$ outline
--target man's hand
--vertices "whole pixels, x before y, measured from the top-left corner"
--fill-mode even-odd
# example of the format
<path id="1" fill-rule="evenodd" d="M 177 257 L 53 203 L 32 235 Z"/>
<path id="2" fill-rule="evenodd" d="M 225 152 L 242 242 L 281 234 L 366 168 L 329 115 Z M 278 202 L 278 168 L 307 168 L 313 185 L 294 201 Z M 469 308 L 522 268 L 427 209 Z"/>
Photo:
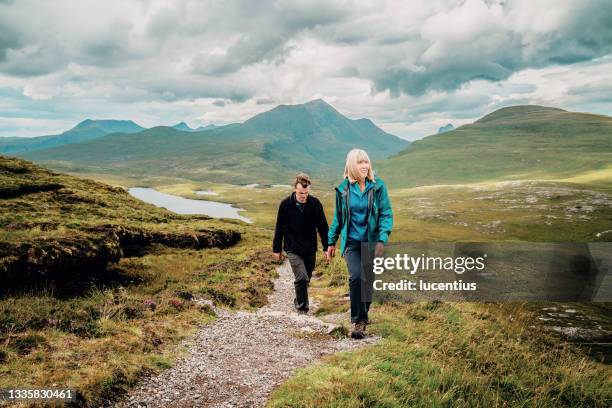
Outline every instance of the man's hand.
<path id="1" fill-rule="evenodd" d="M 326 259 L 329 260 L 334 257 L 335 253 L 335 246 L 333 245 L 329 245 L 326 254 Z"/>
<path id="2" fill-rule="evenodd" d="M 281 253 L 274 253 L 272 254 L 274 259 L 274 260 L 279 261 L 281 260 Z"/>
<path id="3" fill-rule="evenodd" d="M 377 242 L 376 247 L 375 245 L 374 257 L 382 257 L 384 254 L 384 244 L 381 242 Z"/>

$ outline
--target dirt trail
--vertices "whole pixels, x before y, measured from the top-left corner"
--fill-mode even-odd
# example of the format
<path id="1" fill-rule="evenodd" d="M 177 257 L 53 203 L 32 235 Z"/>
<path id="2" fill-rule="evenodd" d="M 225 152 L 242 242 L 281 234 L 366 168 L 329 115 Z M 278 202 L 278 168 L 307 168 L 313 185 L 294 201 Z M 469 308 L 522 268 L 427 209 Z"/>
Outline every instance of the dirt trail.
<path id="1" fill-rule="evenodd" d="M 324 316 L 320 318 L 296 313 L 293 308 L 293 274 L 287 261 L 278 268 L 279 277 L 274 281 L 274 290 L 268 297 L 268 304 L 255 312 L 233 311 L 216 307 L 217 319 L 212 325 L 203 326 L 196 335 L 185 341 L 188 353 L 171 368 L 154 377 L 146 378 L 120 402 L 111 406 L 120 407 L 257 407 L 265 405 L 271 391 L 290 376 L 296 368 L 310 365 L 322 355 L 360 348 L 376 342 L 380 339 L 370 335 L 362 340 L 354 340 L 344 336 L 332 335 L 340 328 L 335 323 L 342 321 L 349 322 L 348 314 Z"/>

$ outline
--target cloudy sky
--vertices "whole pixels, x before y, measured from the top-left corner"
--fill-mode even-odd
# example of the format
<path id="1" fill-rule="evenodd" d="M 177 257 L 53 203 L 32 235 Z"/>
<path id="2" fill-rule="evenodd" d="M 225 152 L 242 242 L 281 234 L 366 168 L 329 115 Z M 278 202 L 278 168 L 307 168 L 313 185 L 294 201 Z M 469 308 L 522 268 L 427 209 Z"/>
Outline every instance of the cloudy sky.
<path id="1" fill-rule="evenodd" d="M 612 3 L 608 0 L 464 0 L 358 1 L 310 0 L 274 1 L 254 0 L 232 1 L 152 0 L 60 1 L 0 0 L 0 136 L 28 136 L 60 133 L 84 119 L 131 119 L 146 127 L 186 121 L 190 126 L 239 122 L 279 104 L 297 104 L 321 97 L 350 118 L 368 117 L 385 130 L 410 140 L 434 133 L 444 124 L 464 125 L 499 107 L 520 104 L 537 104 L 612 115 Z"/>

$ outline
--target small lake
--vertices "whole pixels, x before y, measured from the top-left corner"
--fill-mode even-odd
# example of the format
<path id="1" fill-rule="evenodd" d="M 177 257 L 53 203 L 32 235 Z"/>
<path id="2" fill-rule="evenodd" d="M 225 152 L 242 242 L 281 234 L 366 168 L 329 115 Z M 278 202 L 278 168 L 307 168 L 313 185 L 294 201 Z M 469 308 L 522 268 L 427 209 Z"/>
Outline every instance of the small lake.
<path id="1" fill-rule="evenodd" d="M 128 190 L 132 196 L 150 204 L 167 209 L 178 214 L 201 214 L 216 218 L 221 218 L 238 219 L 249 223 L 253 222 L 246 217 L 240 215 L 238 211 L 245 211 L 244 209 L 234 207 L 230 204 L 204 200 L 194 199 L 189 199 L 178 196 L 160 192 L 152 188 L 134 187 Z"/>

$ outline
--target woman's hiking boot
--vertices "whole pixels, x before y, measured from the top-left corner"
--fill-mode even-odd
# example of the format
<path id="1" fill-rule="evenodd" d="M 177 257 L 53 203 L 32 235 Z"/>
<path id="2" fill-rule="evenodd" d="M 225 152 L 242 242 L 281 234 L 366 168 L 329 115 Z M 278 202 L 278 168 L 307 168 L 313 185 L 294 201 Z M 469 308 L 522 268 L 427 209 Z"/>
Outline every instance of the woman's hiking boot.
<path id="1" fill-rule="evenodd" d="M 355 339 L 363 339 L 365 336 L 365 326 L 363 323 L 359 322 L 357 323 L 352 323 L 351 329 L 350 336 Z"/>

